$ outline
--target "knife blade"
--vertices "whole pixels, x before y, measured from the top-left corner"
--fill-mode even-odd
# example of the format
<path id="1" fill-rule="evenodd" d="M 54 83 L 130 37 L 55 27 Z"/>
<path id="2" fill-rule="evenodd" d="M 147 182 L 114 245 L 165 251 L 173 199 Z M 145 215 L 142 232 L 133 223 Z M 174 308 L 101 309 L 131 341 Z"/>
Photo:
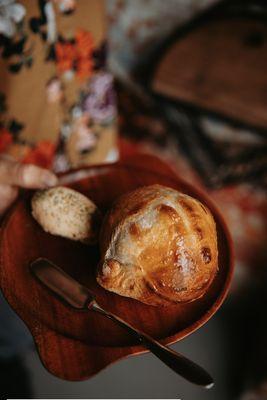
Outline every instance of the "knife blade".
<path id="1" fill-rule="evenodd" d="M 80 284 L 66 273 L 60 268 L 49 260 L 43 258 L 39 258 L 30 264 L 30 269 L 33 274 L 41 283 L 47 287 L 53 292 L 61 299 L 69 304 L 73 307 L 79 309 L 85 309 L 90 302 L 94 300 L 94 296 L 91 293 L 87 288 Z"/>

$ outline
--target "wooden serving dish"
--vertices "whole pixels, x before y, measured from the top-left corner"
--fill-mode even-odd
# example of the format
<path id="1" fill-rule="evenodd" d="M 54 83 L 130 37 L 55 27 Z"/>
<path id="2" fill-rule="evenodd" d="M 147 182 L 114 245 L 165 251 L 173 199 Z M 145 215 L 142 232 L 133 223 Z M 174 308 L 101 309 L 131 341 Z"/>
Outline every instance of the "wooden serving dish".
<path id="1" fill-rule="evenodd" d="M 267 66 L 267 27 L 266 20 L 239 16 L 224 18 L 212 18 L 199 23 L 184 36 L 178 35 L 177 40 L 173 40 L 171 44 L 165 48 L 164 53 L 159 57 L 160 61 L 155 68 L 152 81 L 152 88 L 155 93 L 196 109 L 240 122 L 245 125 L 261 130 L 266 134 L 267 121 L 266 108 L 266 97 L 263 93 L 263 88 L 266 88 L 267 82 L 266 70 Z"/>
<path id="2" fill-rule="evenodd" d="M 46 368 L 54 375 L 69 380 L 82 380 L 90 377 L 111 363 L 126 356 L 146 351 L 139 345 L 122 329 L 102 316 L 91 312 L 76 311 L 65 305 L 52 295 L 33 278 L 29 270 L 29 263 L 39 257 L 47 257 L 84 285 L 88 286 L 95 294 L 99 304 L 120 316 L 137 327 L 168 344 L 179 340 L 191 333 L 204 324 L 217 310 L 222 303 L 228 290 L 233 269 L 231 240 L 223 219 L 213 204 L 204 193 L 197 190 L 182 180 L 166 165 L 154 157 L 142 155 L 120 163 L 92 167 L 86 170 L 90 176 L 69 185 L 87 195 L 105 212 L 118 195 L 144 185 L 158 183 L 169 186 L 198 198 L 210 208 L 216 220 L 219 246 L 219 271 L 212 285 L 204 297 L 192 303 L 176 305 L 162 308 L 145 305 L 137 301 L 116 295 L 101 288 L 95 281 L 95 269 L 99 258 L 98 247 L 90 247 L 45 233 L 32 217 L 30 211 L 30 197 L 29 193 L 18 201 L 4 222 L 0 238 L 0 251 L 1 257 L 0 284 L 7 301 L 29 328 L 35 341 L 41 360 Z"/>

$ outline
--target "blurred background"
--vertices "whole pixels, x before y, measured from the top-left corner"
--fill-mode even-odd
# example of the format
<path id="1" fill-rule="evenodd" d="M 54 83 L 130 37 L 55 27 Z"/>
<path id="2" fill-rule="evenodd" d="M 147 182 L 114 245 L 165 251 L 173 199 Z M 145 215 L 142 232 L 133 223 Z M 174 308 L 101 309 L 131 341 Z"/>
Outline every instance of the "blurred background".
<path id="1" fill-rule="evenodd" d="M 216 382 L 214 389 L 207 391 L 194 387 L 181 379 L 149 354 L 129 358 L 109 367 L 90 380 L 79 383 L 65 382 L 50 375 L 40 363 L 27 329 L 3 300 L 0 315 L 0 393 L 23 398 L 158 398 L 267 400 L 267 331 L 266 312 L 267 218 L 267 5 L 265 1 L 161 0 L 80 0 L 22 1 L 0 0 L 0 151 L 24 162 L 34 163 L 61 172 L 73 167 L 125 158 L 138 153 L 154 154 L 172 166 L 178 174 L 194 185 L 206 191 L 223 214 L 233 238 L 235 253 L 235 272 L 230 294 L 219 312 L 203 327 L 189 337 L 175 344 L 173 348 L 198 362 L 210 371 Z M 34 92 L 32 99 L 25 103 L 25 90 Z"/>

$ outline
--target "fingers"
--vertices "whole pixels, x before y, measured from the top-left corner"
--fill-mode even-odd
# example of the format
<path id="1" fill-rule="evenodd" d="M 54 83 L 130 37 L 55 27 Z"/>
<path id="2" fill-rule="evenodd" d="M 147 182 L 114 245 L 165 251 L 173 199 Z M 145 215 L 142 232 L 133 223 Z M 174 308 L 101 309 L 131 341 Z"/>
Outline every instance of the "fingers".
<path id="1" fill-rule="evenodd" d="M 53 186 L 57 184 L 57 177 L 51 172 L 45 169 L 32 165 L 20 164 L 16 164 L 12 169 L 12 180 L 11 184 L 14 185 L 25 188 L 44 188 Z M 1 174 L 0 176 L 0 182 L 1 180 Z"/>
<path id="2" fill-rule="evenodd" d="M 32 165 L 21 164 L 6 156 L 1 156 L 0 159 L 0 216 L 4 214 L 5 212 L 11 205 L 18 195 L 18 187 L 26 188 L 39 189 L 50 187 L 56 185 L 58 181 L 57 177 L 51 172 L 45 169 Z"/>
<path id="3" fill-rule="evenodd" d="M 15 200 L 18 195 L 18 188 L 9 186 L 7 185 L 0 184 L 0 216 L 2 216 Z"/>
<path id="4" fill-rule="evenodd" d="M 21 164 L 10 159 L 6 158 L 0 158 L 0 185 L 8 185 L 21 187 L 26 188 L 38 189 L 50 187 L 56 185 L 58 180 L 55 174 L 45 169 L 29 164 Z"/>

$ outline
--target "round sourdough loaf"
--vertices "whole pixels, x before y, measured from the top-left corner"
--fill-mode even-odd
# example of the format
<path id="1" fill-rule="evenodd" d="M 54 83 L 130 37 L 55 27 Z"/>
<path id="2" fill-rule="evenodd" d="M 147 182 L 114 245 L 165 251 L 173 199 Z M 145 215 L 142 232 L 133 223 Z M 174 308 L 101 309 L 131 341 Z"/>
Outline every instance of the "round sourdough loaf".
<path id="1" fill-rule="evenodd" d="M 218 259 L 216 225 L 213 217 L 207 207 L 195 199 L 171 188 L 158 185 L 153 185 L 140 188 L 119 198 L 110 210 L 105 218 L 100 234 L 101 260 L 97 273 L 97 281 L 104 288 L 120 295 L 130 297 L 151 305 L 165 305 L 173 303 L 193 301 L 202 296 L 207 290 L 214 278 L 218 267 Z"/>

